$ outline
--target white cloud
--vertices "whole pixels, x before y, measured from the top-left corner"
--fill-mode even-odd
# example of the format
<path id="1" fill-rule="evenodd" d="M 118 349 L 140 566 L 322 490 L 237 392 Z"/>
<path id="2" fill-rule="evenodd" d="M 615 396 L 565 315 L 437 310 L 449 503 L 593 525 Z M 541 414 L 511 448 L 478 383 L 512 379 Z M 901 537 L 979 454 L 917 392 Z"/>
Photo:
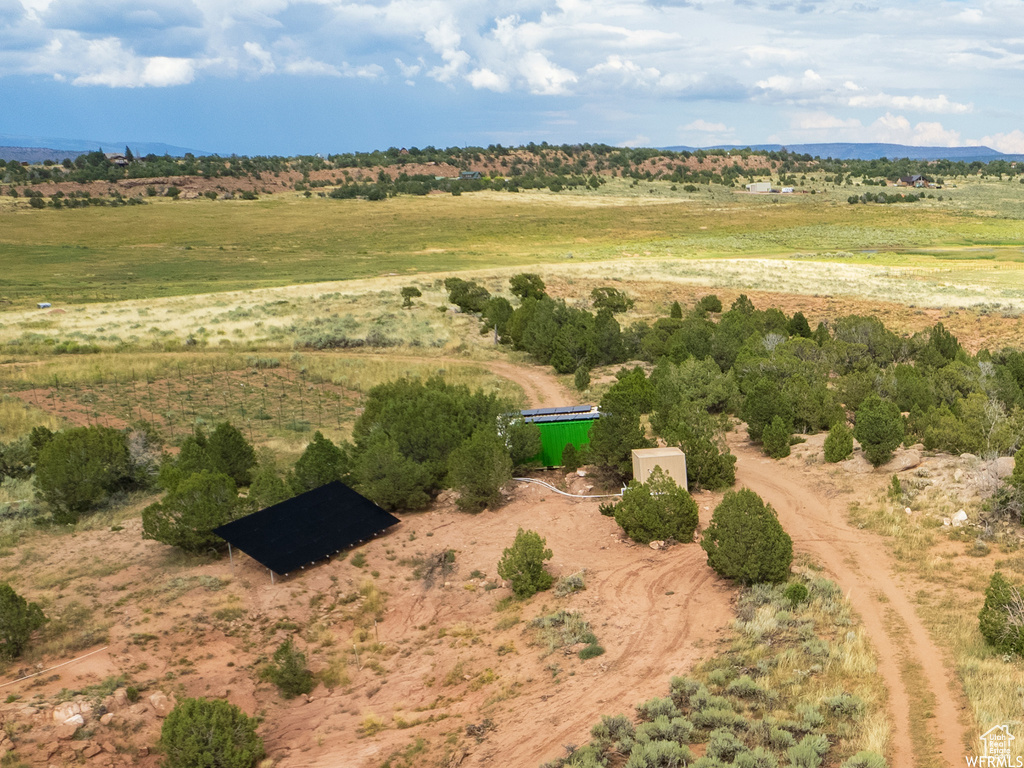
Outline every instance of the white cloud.
<path id="1" fill-rule="evenodd" d="M 661 74 L 657 68 L 651 67 L 643 67 L 630 60 L 619 55 L 615 54 L 607 56 L 606 60 L 588 69 L 587 74 L 593 76 L 610 76 L 621 83 L 647 87 L 654 85 L 660 79 Z"/>
<path id="2" fill-rule="evenodd" d="M 474 70 L 468 74 L 467 79 L 474 88 L 479 89 L 486 89 L 498 92 L 504 92 L 508 90 L 509 86 L 509 82 L 505 76 L 497 74 L 488 68 Z"/>
<path id="3" fill-rule="evenodd" d="M 1024 154 L 1024 132 L 1019 129 L 1015 129 L 1007 133 L 998 133 L 983 137 L 979 140 L 969 140 L 965 143 L 969 146 L 987 146 L 1000 152 L 1008 154 Z"/>
<path id="4" fill-rule="evenodd" d="M 118 66 L 111 66 L 98 71 L 80 75 L 72 80 L 73 85 L 96 85 L 114 87 L 164 87 L 188 84 L 193 81 L 195 74 L 192 62 L 185 59 L 175 59 L 164 57 L 153 57 L 146 59 L 131 59 Z"/>
<path id="5" fill-rule="evenodd" d="M 568 86 L 577 82 L 578 78 L 572 71 L 558 66 L 553 63 L 542 53 L 538 51 L 530 51 L 522 59 L 519 70 L 527 83 L 531 93 L 543 95 L 560 95 L 568 92 Z"/>
<path id="6" fill-rule="evenodd" d="M 716 134 L 729 133 L 733 131 L 723 123 L 714 123 L 706 121 L 702 119 L 698 119 L 684 126 L 682 130 L 687 131 L 692 131 L 704 133 L 712 133 Z"/>
<path id="7" fill-rule="evenodd" d="M 258 74 L 264 75 L 273 73 L 277 70 L 271 53 L 265 50 L 260 44 L 250 41 L 243 44 L 243 49 L 248 56 L 258 64 Z"/>
<path id="8" fill-rule="evenodd" d="M 338 68 L 332 65 L 307 58 L 287 63 L 282 70 L 288 74 L 299 75 L 325 75 L 335 77 L 340 77 L 341 73 Z"/>
<path id="9" fill-rule="evenodd" d="M 920 122 L 912 126 L 906 117 L 887 113 L 869 126 L 867 133 L 870 141 L 905 144 L 913 146 L 958 146 L 962 144 L 961 134 L 955 130 L 944 128 L 939 122 Z"/>
<path id="10" fill-rule="evenodd" d="M 945 94 L 930 98 L 917 95 L 913 96 L 894 96 L 883 92 L 872 95 L 861 95 L 850 97 L 848 101 L 849 106 L 857 108 L 886 108 L 918 111 L 945 114 L 965 114 L 973 111 L 973 104 L 952 102 Z"/>
<path id="11" fill-rule="evenodd" d="M 809 91 L 820 91 L 826 87 L 825 79 L 812 69 L 807 69 L 800 78 L 783 75 L 774 75 L 757 82 L 756 86 L 766 91 L 773 91 L 785 94 L 794 94 Z"/>

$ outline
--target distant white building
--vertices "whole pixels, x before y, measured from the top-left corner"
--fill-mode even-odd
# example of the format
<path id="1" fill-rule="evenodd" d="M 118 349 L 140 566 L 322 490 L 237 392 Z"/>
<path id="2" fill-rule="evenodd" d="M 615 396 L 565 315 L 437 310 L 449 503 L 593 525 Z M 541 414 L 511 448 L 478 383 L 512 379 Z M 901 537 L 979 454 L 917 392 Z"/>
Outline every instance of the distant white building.
<path id="1" fill-rule="evenodd" d="M 767 193 L 772 191 L 771 182 L 754 182 L 746 185 L 747 192 L 758 193 Z"/>
<path id="2" fill-rule="evenodd" d="M 791 194 L 795 191 L 793 187 L 784 187 L 780 190 L 782 194 Z"/>

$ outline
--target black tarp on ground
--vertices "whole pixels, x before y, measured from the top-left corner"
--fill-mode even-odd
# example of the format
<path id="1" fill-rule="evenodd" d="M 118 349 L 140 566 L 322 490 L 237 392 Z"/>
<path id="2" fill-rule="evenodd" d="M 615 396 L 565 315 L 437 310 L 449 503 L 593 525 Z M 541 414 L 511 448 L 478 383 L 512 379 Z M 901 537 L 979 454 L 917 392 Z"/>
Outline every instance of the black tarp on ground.
<path id="1" fill-rule="evenodd" d="M 213 532 L 276 573 L 285 574 L 366 540 L 401 521 L 338 480 L 325 485 L 217 528 Z"/>

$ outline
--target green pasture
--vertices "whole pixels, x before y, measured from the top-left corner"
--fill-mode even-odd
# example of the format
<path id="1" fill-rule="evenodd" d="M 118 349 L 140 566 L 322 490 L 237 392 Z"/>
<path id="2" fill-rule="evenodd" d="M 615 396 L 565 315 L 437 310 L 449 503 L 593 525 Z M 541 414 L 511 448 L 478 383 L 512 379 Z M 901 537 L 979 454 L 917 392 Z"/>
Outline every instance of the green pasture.
<path id="1" fill-rule="evenodd" d="M 596 192 L 483 193 L 394 198 L 382 201 L 311 199 L 285 194 L 257 201 L 157 200 L 146 206 L 33 211 L 18 201 L 4 201 L 0 213 L 0 260 L 9 267 L 0 274 L 0 296 L 20 308 L 40 300 L 68 302 L 133 299 L 368 277 L 559 262 L 643 257 L 700 258 L 760 256 L 811 258 L 839 251 L 848 261 L 903 266 L 953 265 L 950 260 L 1024 261 L 1024 186 L 1006 181 L 977 182 L 938 192 L 945 198 L 898 205 L 848 205 L 846 196 L 873 187 L 822 187 L 816 195 L 751 196 L 720 188 L 704 188 L 690 194 L 670 189 L 668 182 L 643 182 L 636 186 L 616 179 Z"/>

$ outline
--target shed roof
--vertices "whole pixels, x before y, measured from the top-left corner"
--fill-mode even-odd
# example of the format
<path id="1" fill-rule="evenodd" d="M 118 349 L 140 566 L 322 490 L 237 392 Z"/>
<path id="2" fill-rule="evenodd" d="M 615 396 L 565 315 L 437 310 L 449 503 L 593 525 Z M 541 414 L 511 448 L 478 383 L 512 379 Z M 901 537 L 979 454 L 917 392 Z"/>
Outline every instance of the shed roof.
<path id="1" fill-rule="evenodd" d="M 332 482 L 219 527 L 213 532 L 276 573 L 285 574 L 334 554 L 377 535 L 401 521 L 340 481 Z"/>

